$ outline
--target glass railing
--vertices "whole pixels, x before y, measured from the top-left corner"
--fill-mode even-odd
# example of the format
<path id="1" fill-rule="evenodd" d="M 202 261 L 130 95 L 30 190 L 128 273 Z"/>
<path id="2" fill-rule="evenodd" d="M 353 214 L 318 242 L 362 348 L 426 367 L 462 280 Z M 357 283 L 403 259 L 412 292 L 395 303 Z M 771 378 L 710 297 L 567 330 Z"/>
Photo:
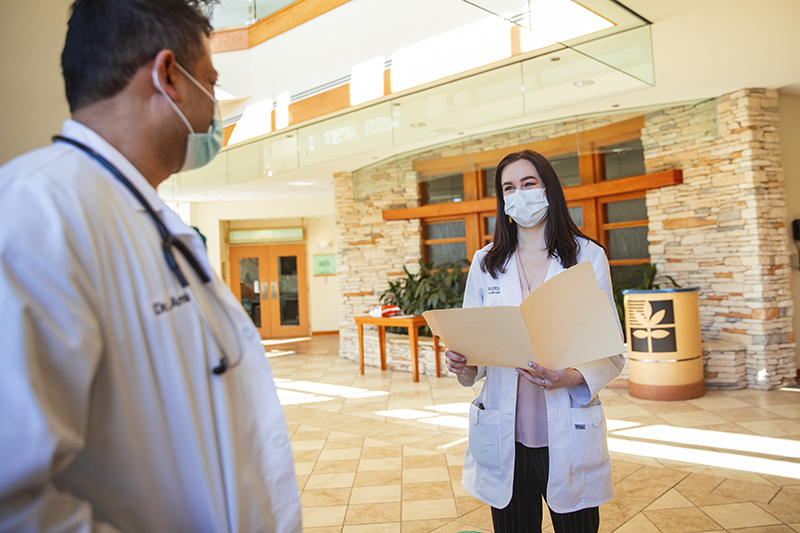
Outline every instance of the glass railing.
<path id="1" fill-rule="evenodd" d="M 614 27 L 587 37 L 581 37 L 520 56 L 521 60 L 459 79 L 387 99 L 298 127 L 284 129 L 225 148 L 210 165 L 199 170 L 177 174 L 162 184 L 158 192 L 164 199 L 190 201 L 193 194 L 256 179 L 271 179 L 282 172 L 308 167 L 350 156 L 378 151 L 398 153 L 466 131 L 508 123 L 524 124 L 527 116 L 535 123 L 536 116 L 556 109 L 649 87 L 654 85 L 652 45 L 650 27 L 613 3 L 597 0 L 597 6 L 622 10 L 614 13 Z"/>
<path id="2" fill-rule="evenodd" d="M 249 25 L 276 12 L 297 0 L 222 0 L 215 7 L 211 17 L 211 22 L 212 26 L 215 30 L 219 30 L 232 27 L 244 26 Z"/>

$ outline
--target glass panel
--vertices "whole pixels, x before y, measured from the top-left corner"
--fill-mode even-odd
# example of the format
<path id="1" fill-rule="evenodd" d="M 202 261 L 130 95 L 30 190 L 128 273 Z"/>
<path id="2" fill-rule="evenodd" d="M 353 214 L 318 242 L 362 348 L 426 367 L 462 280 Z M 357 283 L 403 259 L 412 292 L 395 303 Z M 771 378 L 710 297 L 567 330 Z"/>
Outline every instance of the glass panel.
<path id="1" fill-rule="evenodd" d="M 618 288 L 621 284 L 627 287 L 635 287 L 639 285 L 643 282 L 643 274 L 640 265 L 616 265 L 610 267 L 613 288 Z"/>
<path id="2" fill-rule="evenodd" d="M 655 84 L 651 30 L 649 25 L 637 28 L 601 39 L 597 39 L 573 46 L 574 49 L 592 58 L 651 86 Z"/>
<path id="3" fill-rule="evenodd" d="M 444 263 L 451 263 L 463 259 L 467 259 L 467 254 L 466 243 L 452 243 L 425 245 L 425 255 L 427 262 L 434 267 Z"/>
<path id="4" fill-rule="evenodd" d="M 644 154 L 644 149 L 640 138 L 628 141 L 605 146 L 601 149 L 604 154 L 605 168 L 605 176 L 606 180 L 612 180 L 621 178 L 646 174 Z"/>
<path id="5" fill-rule="evenodd" d="M 496 221 L 496 216 L 490 216 L 485 218 L 485 226 L 484 235 L 493 235 L 494 233 Z"/>
<path id="6" fill-rule="evenodd" d="M 297 0 L 255 0 L 256 10 L 255 14 L 257 19 L 261 19 L 266 17 L 295 2 Z"/>
<path id="7" fill-rule="evenodd" d="M 299 129 L 299 145 L 300 149 L 299 166 L 312 165 L 378 149 L 392 146 L 392 111 L 390 101 L 368 107 L 310 125 Z"/>
<path id="8" fill-rule="evenodd" d="M 298 135 L 296 130 L 284 134 L 253 142 L 244 142 L 241 146 L 237 145 L 236 149 L 228 150 L 228 170 L 229 174 L 228 185 L 258 178 L 270 178 L 276 174 L 298 168 Z"/>
<path id="9" fill-rule="evenodd" d="M 446 222 L 440 223 L 426 223 L 424 226 L 424 239 L 440 239 L 465 237 L 465 223 L 462 219 L 461 221 Z"/>
<path id="10" fill-rule="evenodd" d="M 483 197 L 496 197 L 496 188 L 495 184 L 496 176 L 496 167 L 492 168 L 484 169 L 485 177 L 485 188 L 483 192 Z"/>
<path id="11" fill-rule="evenodd" d="M 216 156 L 210 163 L 205 166 L 198 169 L 176 173 L 172 177 L 174 180 L 174 191 L 176 197 L 182 198 L 216 188 L 228 185 L 228 151 L 223 151 Z"/>
<path id="12" fill-rule="evenodd" d="M 254 0 L 225 0 L 225 2 L 216 5 L 210 17 L 210 21 L 213 28 L 218 30 L 226 27 L 246 25 L 254 20 Z"/>
<path id="13" fill-rule="evenodd" d="M 416 174 L 414 173 L 412 184 L 407 181 L 404 170 L 399 167 L 397 163 L 397 158 L 392 158 L 358 170 L 353 173 L 353 177 L 354 199 L 364 199 L 369 197 L 373 194 L 385 192 L 397 187 L 402 187 L 404 183 L 409 186 L 413 186 L 413 181 L 416 181 Z"/>
<path id="14" fill-rule="evenodd" d="M 576 206 L 572 207 L 568 207 L 569 213 L 571 217 L 575 224 L 579 227 L 583 227 L 582 206 Z"/>
<path id="15" fill-rule="evenodd" d="M 608 223 L 624 222 L 642 220 L 648 220 L 645 197 L 635 199 L 606 203 L 606 215 Z"/>
<path id="16" fill-rule="evenodd" d="M 296 326 L 300 324 L 299 315 L 299 295 L 297 269 L 297 258 L 294 256 L 283 256 L 278 258 L 280 299 L 279 303 L 280 307 L 280 326 Z"/>
<path id="17" fill-rule="evenodd" d="M 394 130 L 393 143 L 398 145 L 447 134 L 523 116 L 524 112 L 519 65 L 510 65 L 392 100 L 392 107 Z"/>
<path id="18" fill-rule="evenodd" d="M 239 261 L 241 304 L 257 328 L 261 328 L 259 267 L 259 261 L 257 257 L 255 258 L 240 258 Z"/>
<path id="19" fill-rule="evenodd" d="M 639 227 L 627 228 L 607 230 L 609 254 L 611 260 L 638 259 L 649 258 L 648 243 L 647 238 L 648 226 L 643 226 Z"/>
<path id="20" fill-rule="evenodd" d="M 529 115 L 581 102 L 598 100 L 603 97 L 648 87 L 645 83 L 622 72 L 573 50 L 565 49 L 542 56 L 527 60 L 522 63 L 524 83 L 525 114 Z"/>
<path id="21" fill-rule="evenodd" d="M 549 157 L 548 160 L 553 167 L 563 187 L 568 187 L 580 185 L 579 156 L 575 153 L 571 153 L 552 157 Z"/>
<path id="22" fill-rule="evenodd" d="M 439 175 L 424 178 L 422 185 L 423 204 L 433 204 L 453 201 L 458 202 L 462 200 L 464 195 L 463 176 L 460 172 L 451 174 Z"/>

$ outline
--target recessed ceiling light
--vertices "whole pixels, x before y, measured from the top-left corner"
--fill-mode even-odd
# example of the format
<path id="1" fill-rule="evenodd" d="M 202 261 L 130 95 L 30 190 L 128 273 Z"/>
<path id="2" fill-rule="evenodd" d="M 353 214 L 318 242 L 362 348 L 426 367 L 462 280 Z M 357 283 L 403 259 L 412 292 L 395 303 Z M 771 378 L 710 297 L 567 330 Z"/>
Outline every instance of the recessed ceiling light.
<path id="1" fill-rule="evenodd" d="M 551 60 L 549 61 L 555 62 L 560 61 L 561 58 L 559 57 L 553 57 L 549 59 Z"/>
<path id="2" fill-rule="evenodd" d="M 621 107 L 620 106 L 620 104 L 614 104 L 610 107 L 615 108 Z"/>
<path id="3" fill-rule="evenodd" d="M 578 81 L 574 83 L 574 86 L 579 87 L 586 87 L 590 86 L 594 84 L 594 81 L 590 80 L 581 80 L 583 81 Z"/>
<path id="4" fill-rule="evenodd" d="M 393 102 L 393 105 L 396 106 L 400 106 L 403 105 L 399 102 Z"/>
<path id="5" fill-rule="evenodd" d="M 464 132 L 458 132 L 458 135 L 464 135 Z"/>
<path id="6" fill-rule="evenodd" d="M 416 128 L 426 127 L 427 125 L 426 123 L 418 122 L 414 123 L 411 123 L 409 127 Z"/>

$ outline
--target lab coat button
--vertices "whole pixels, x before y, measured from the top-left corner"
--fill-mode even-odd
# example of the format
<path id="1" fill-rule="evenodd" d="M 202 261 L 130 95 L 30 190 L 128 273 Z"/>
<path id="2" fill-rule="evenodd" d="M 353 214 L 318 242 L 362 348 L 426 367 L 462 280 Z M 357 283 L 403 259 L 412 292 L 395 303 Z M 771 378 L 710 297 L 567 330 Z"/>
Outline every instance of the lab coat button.
<path id="1" fill-rule="evenodd" d="M 558 416 L 558 410 L 554 409 L 552 409 L 550 414 L 552 415 L 550 416 L 554 418 Z"/>
<path id="2" fill-rule="evenodd" d="M 245 326 L 243 333 L 246 338 L 251 338 L 254 336 L 255 330 L 252 326 L 247 326 L 246 328 Z"/>
<path id="3" fill-rule="evenodd" d="M 595 417 L 593 418 L 592 419 L 592 423 L 594 427 L 599 427 L 601 421 L 599 417 Z"/>
<path id="4" fill-rule="evenodd" d="M 280 432 L 275 432 L 277 433 L 273 433 L 271 440 L 272 440 L 272 444 L 277 447 L 283 446 L 286 442 L 286 438 L 284 434 Z"/>

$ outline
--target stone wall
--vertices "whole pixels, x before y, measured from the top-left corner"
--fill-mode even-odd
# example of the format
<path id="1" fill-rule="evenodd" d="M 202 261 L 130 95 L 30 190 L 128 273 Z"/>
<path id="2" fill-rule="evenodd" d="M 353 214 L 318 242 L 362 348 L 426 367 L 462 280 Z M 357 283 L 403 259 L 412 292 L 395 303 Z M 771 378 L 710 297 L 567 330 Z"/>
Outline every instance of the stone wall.
<path id="1" fill-rule="evenodd" d="M 746 346 L 746 386 L 769 389 L 790 382 L 795 376 L 794 339 L 791 329 L 792 303 L 789 286 L 789 255 L 785 241 L 786 212 L 778 140 L 777 93 L 751 88 L 696 105 L 676 106 L 646 115 L 642 136 L 648 173 L 671 169 L 683 169 L 684 183 L 647 192 L 650 259 L 683 286 L 699 288 L 703 340 L 733 342 Z M 350 172 L 335 176 L 340 292 L 340 356 L 358 360 L 357 332 L 353 318 L 377 305 L 390 280 L 402 274 L 402 265 L 413 267 L 421 257 L 421 229 L 419 221 L 383 221 L 382 210 L 419 206 L 418 178 L 412 167 L 414 161 L 506 147 L 571 134 L 637 116 L 633 113 L 539 125 L 427 150 L 360 171 L 355 180 Z M 740 362 L 729 351 L 706 351 L 706 366 L 720 372 L 720 378 L 742 386 Z M 411 368 L 405 344 L 393 341 L 388 363 L 400 369 Z M 432 351 L 420 347 L 420 373 L 431 373 L 434 366 Z M 377 340 L 372 354 L 377 359 Z"/>
<path id="2" fill-rule="evenodd" d="M 683 184 L 648 191 L 649 249 L 652 262 L 663 266 L 663 272 L 676 278 L 682 286 L 699 288 L 703 339 L 728 341 L 746 346 L 746 381 L 748 387 L 770 389 L 790 382 L 795 378 L 794 345 L 791 319 L 793 308 L 789 284 L 790 277 L 789 256 L 785 241 L 786 212 L 779 144 L 777 92 L 748 88 L 701 105 L 677 107 L 646 117 L 643 134 L 648 172 L 672 169 L 683 169 Z M 706 121 L 698 120 L 713 111 L 709 105 L 716 106 L 718 135 L 708 135 L 704 130 Z M 706 362 L 713 367 L 724 365 L 727 354 L 719 352 L 719 361 Z"/>

